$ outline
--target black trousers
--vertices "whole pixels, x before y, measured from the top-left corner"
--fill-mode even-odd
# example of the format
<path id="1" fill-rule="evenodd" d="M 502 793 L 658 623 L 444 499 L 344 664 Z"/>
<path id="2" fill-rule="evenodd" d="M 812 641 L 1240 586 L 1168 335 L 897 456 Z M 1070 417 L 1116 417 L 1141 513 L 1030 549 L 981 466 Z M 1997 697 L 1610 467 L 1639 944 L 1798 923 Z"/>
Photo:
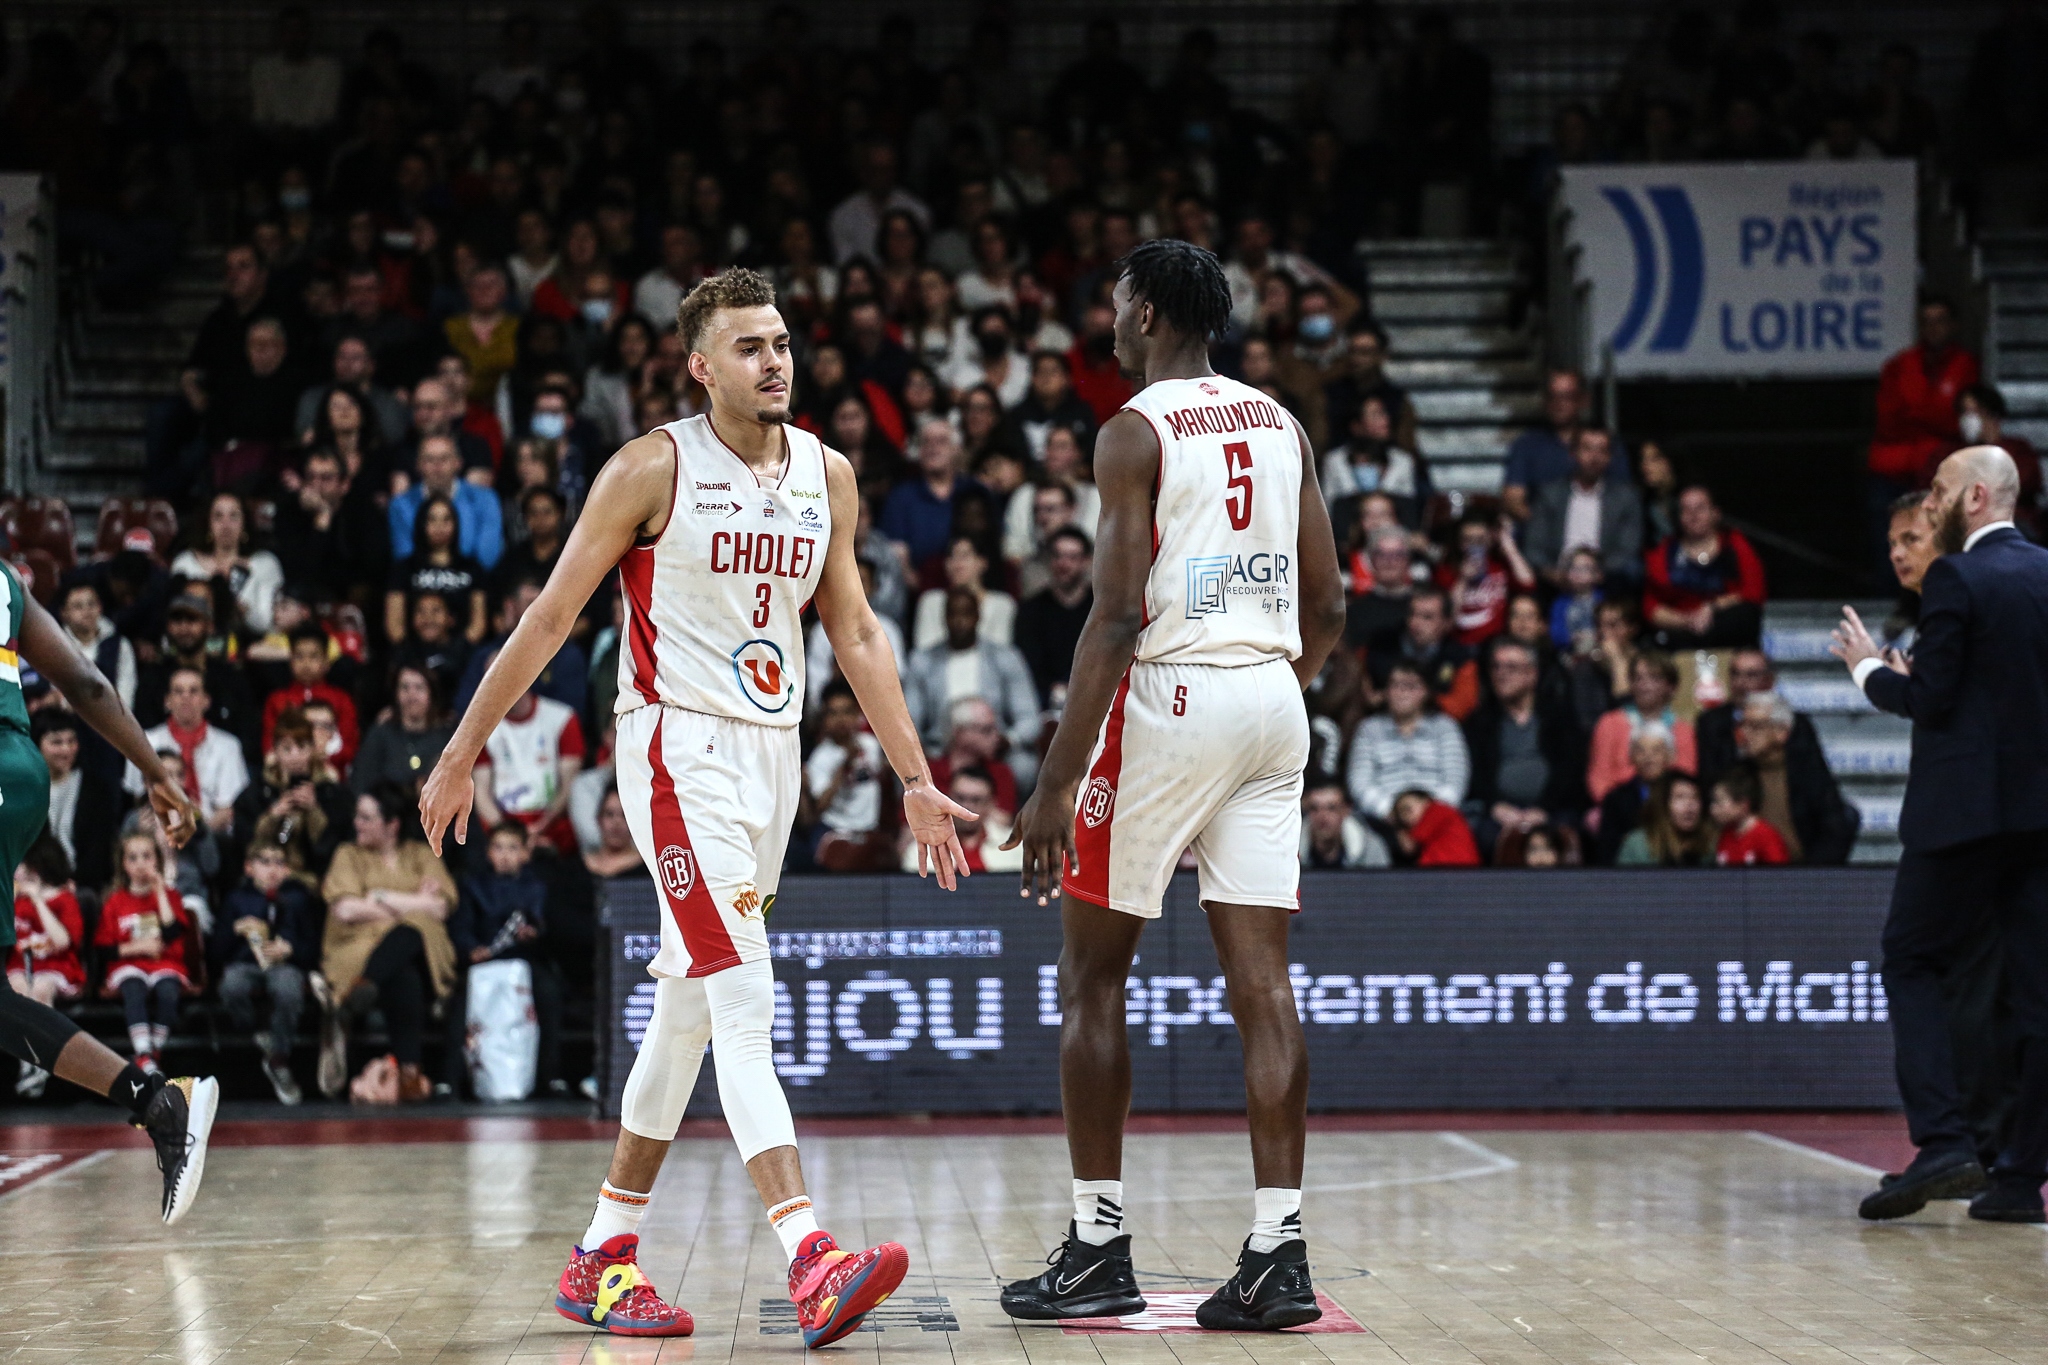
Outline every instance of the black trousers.
<path id="1" fill-rule="evenodd" d="M 423 1033 L 431 991 L 424 940 L 414 927 L 402 924 L 390 929 L 374 948 L 363 970 L 363 977 L 377 986 L 377 1005 L 385 1017 L 391 1051 L 399 1063 L 419 1066 L 423 1059 Z"/>
<path id="2" fill-rule="evenodd" d="M 1958 1085 L 1956 1058 L 1958 1027 L 1956 1002 L 1944 984 L 1979 944 L 1986 925 L 1994 926 L 2004 950 L 2008 1002 L 2020 1052 L 2017 1098 L 1998 1165 L 2013 1174 L 2048 1181 L 2048 835 L 2031 832 L 1996 836 L 1932 852 L 1907 851 L 1901 856 L 1883 939 L 1883 977 L 1894 1038 L 1897 1076 L 1913 1142 L 1924 1150 L 1977 1150 L 1977 1140 Z"/>

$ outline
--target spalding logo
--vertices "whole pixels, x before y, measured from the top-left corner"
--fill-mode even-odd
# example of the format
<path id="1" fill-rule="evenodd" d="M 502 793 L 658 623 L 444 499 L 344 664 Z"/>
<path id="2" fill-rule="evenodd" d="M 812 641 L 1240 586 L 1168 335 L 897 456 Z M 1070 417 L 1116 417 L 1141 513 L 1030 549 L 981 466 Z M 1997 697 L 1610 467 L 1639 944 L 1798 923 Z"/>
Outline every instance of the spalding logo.
<path id="1" fill-rule="evenodd" d="M 1115 789 L 1105 778 L 1099 776 L 1092 779 L 1084 790 L 1079 804 L 1082 822 L 1090 829 L 1099 827 L 1111 814 L 1115 798 Z"/>
<path id="2" fill-rule="evenodd" d="M 667 845 L 659 852 L 658 863 L 664 887 L 673 898 L 679 900 L 687 898 L 695 883 L 696 875 L 692 851 L 677 845 Z"/>

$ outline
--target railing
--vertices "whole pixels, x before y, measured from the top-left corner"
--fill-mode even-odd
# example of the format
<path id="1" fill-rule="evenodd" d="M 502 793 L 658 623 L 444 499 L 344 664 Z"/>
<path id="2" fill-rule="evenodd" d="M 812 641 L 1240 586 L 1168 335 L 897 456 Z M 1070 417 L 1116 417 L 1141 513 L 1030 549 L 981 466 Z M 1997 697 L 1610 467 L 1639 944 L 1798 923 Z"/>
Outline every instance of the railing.
<path id="1" fill-rule="evenodd" d="M 0 396 L 5 396 L 0 418 L 4 425 L 4 466 L 0 473 L 0 487 L 11 493 L 33 492 L 28 482 L 39 452 L 47 447 L 57 384 L 56 365 L 59 305 L 56 214 L 47 182 L 37 174 L 0 176 Z"/>

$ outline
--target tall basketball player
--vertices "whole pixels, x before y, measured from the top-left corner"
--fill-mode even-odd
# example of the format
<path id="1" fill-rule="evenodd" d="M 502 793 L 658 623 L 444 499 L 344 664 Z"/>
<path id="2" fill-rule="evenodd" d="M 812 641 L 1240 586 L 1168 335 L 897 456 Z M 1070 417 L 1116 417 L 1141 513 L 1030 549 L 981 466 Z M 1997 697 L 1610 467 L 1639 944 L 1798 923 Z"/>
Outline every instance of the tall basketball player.
<path id="1" fill-rule="evenodd" d="M 0 860 L 10 875 L 47 824 L 51 777 L 32 737 L 20 673 L 24 661 L 51 683 L 83 718 L 141 772 L 149 802 L 171 843 L 182 846 L 200 826 L 197 804 L 167 771 L 137 722 L 88 655 L 82 654 L 54 618 L 26 592 L 10 566 L 0 562 L 0 718 Z M 196 1199 L 220 1093 L 214 1078 L 166 1078 L 125 1061 L 55 1009 L 13 989 L 0 974 L 0 1051 L 123 1105 L 152 1138 L 164 1179 L 161 1215 L 166 1224 L 178 1222 Z M 0 916 L 0 958 L 16 945 L 16 925 L 13 915 Z M 24 964 L 33 975 L 32 956 Z"/>
<path id="2" fill-rule="evenodd" d="M 849 461 L 790 423 L 791 342 L 767 279 L 735 268 L 700 283 L 677 310 L 691 374 L 709 393 L 712 410 L 630 441 L 604 465 L 548 583 L 494 662 L 421 795 L 422 823 L 437 852 L 451 823 L 462 842 L 472 799 L 471 771 L 488 736 L 560 646 L 578 612 L 616 564 L 626 605 L 614 761 L 627 822 L 664 900 L 653 1015 L 623 1095 L 621 1131 L 595 1213 L 557 1288 L 558 1312 L 619 1335 L 687 1336 L 690 1314 L 665 1302 L 637 1267 L 637 1229 L 710 1043 L 725 1117 L 789 1262 L 789 1292 L 809 1347 L 845 1336 L 903 1280 L 908 1253 L 895 1242 L 849 1254 L 820 1229 L 805 1188 L 789 1109 L 772 1063 L 773 984 L 765 924 L 798 801 L 804 654 L 800 612 L 814 600 L 841 669 L 903 786 L 906 824 L 920 846 L 920 865 L 950 891 L 966 865 L 953 820 L 970 814 L 934 789 L 887 642 L 863 594 L 853 550 L 858 491 Z"/>
<path id="3" fill-rule="evenodd" d="M 1300 803 L 1310 736 L 1301 691 L 1317 674 L 1345 623 L 1337 556 L 1308 441 L 1292 417 L 1262 393 L 1211 371 L 1207 341 L 1228 322 L 1229 292 L 1215 256 L 1183 241 L 1151 241 L 1130 253 L 1114 291 L 1116 357 L 1145 387 L 1101 429 L 1094 460 L 1101 501 L 1093 606 L 1078 643 L 1065 710 L 1033 793 L 1009 842 L 1024 846 L 1024 895 L 1063 897 L 1061 1089 L 1072 1164 L 1075 1217 L 1049 1271 L 1004 1290 L 1004 1311 L 1025 1319 L 1113 1316 L 1142 1311 L 1123 1219 L 1121 1140 L 1131 1092 L 1124 986 L 1145 922 L 1160 915 L 1163 892 L 1184 849 L 1197 855 L 1200 893 L 1243 1047 L 1256 1192 L 1252 1227 L 1233 1277 L 1199 1308 L 1202 1327 L 1277 1330 L 1319 1318 L 1299 1221 L 1308 1064 L 1288 971 L 1288 923 L 1297 903 Z"/>

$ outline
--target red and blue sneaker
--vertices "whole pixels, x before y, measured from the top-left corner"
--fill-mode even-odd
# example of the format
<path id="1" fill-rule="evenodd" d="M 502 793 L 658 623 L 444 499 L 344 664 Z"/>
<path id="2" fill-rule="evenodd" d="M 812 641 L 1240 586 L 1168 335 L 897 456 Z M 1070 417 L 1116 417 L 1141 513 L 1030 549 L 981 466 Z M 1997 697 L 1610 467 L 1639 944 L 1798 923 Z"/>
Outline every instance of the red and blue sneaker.
<path id="1" fill-rule="evenodd" d="M 908 1250 L 893 1241 L 856 1253 L 840 1249 L 828 1233 L 820 1231 L 810 1236 L 789 1268 L 789 1297 L 796 1307 L 807 1348 L 823 1347 L 858 1329 L 867 1313 L 885 1301 L 903 1281 L 908 1267 Z"/>
<path id="2" fill-rule="evenodd" d="M 651 1337 L 689 1336 L 695 1324 L 687 1310 L 665 1303 L 637 1265 L 638 1235 L 621 1233 L 588 1252 L 577 1246 L 559 1281 L 555 1307 L 563 1317 L 622 1336 Z"/>

